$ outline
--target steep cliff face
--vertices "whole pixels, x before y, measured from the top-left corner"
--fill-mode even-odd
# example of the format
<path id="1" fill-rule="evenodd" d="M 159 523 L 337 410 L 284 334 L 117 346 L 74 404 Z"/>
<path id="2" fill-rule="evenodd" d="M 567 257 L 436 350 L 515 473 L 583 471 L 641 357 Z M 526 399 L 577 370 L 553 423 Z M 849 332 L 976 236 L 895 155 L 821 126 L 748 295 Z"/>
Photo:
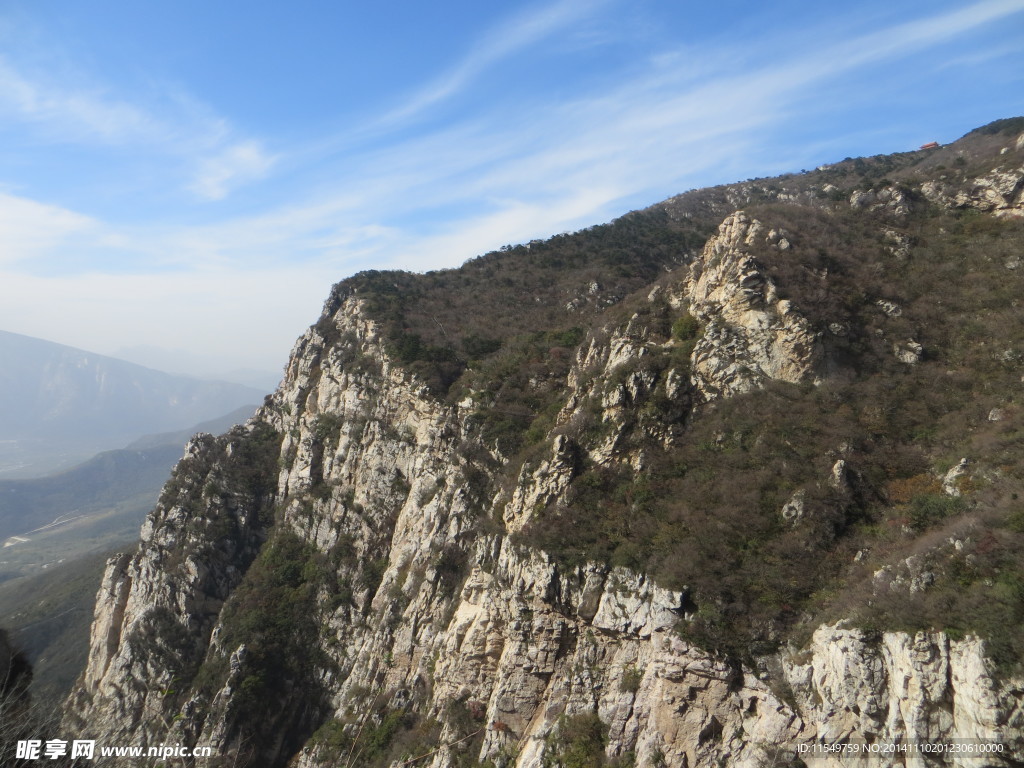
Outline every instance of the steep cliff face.
<path id="1" fill-rule="evenodd" d="M 110 561 L 97 603 L 88 668 L 65 708 L 67 731 L 113 743 L 210 745 L 223 763 L 266 766 L 479 765 L 761 766 L 793 763 L 801 744 L 842 739 L 888 742 L 961 738 L 999 741 L 1008 754 L 1024 754 L 1024 681 L 998 674 L 982 640 L 970 633 L 955 641 L 941 632 L 870 632 L 807 614 L 807 642 L 740 659 L 697 647 L 685 628 L 713 607 L 687 585 L 666 586 L 632 567 L 553 555 L 534 544 L 538 524 L 581 502 L 583 479 L 612 472 L 641 474 L 687 441 L 690 421 L 718 404 L 775 384 L 810 391 L 842 375 L 854 321 L 833 334 L 787 287 L 763 254 L 786 253 L 811 236 L 771 221 L 767 212 L 731 212 L 699 255 L 632 299 L 637 311 L 601 316 L 581 339 L 566 373 L 552 386 L 537 378 L 526 386 L 555 393 L 531 442 L 513 455 L 478 422 L 495 397 L 483 387 L 443 396 L 400 362 L 370 297 L 349 283 L 336 287 L 318 323 L 297 342 L 281 386 L 248 425 L 219 438 L 197 436 L 146 524 L 138 550 Z M 867 495 L 866 448 L 839 447 L 816 485 L 780 488 L 802 511 L 751 510 L 794 541 L 828 503 L 838 519 Z M 873 330 L 863 335 L 891 362 L 891 335 L 906 329 L 871 297 Z M 651 307 L 683 321 L 669 334 L 657 329 Z M 723 434 L 707 450 L 722 451 L 731 438 Z"/>
<path id="2" fill-rule="evenodd" d="M 251 423 L 246 429 L 238 428 L 220 438 L 201 434 L 191 441 L 155 508 L 144 523 L 138 552 L 116 556 L 108 562 L 97 600 L 87 668 L 80 685 L 72 695 L 69 712 L 83 712 L 90 730 L 102 722 L 102 732 L 110 739 L 156 740 L 172 726 L 168 692 L 193 677 L 202 661 L 220 611 L 265 540 L 272 520 L 273 490 L 271 473 L 276 467 L 278 435 L 264 424 Z M 74 728 L 85 725 L 73 719 Z"/>
<path id="3" fill-rule="evenodd" d="M 807 721 L 814 724 L 817 737 L 833 744 L 848 739 L 878 739 L 894 743 L 954 743 L 958 740 L 1004 745 L 1006 756 L 1019 756 L 1024 746 L 1021 729 L 1024 724 L 1020 680 L 996 680 L 978 638 L 953 641 L 941 633 L 885 633 L 874 638 L 859 630 L 827 625 L 818 629 L 803 654 L 782 660 L 797 706 Z M 975 764 L 979 757 L 968 757 L 950 764 Z M 928 764 L 922 757 L 916 763 Z M 990 762 L 999 766 L 999 758 Z"/>

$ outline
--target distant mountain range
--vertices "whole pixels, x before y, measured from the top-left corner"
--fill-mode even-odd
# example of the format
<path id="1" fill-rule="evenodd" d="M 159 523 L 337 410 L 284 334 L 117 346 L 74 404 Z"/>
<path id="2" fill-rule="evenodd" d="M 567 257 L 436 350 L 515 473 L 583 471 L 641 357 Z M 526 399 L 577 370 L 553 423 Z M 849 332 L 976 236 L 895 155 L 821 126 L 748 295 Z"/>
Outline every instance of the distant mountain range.
<path id="1" fill-rule="evenodd" d="M 169 348 L 153 345 L 135 345 L 122 347 L 111 353 L 113 357 L 160 371 L 211 380 L 237 383 L 269 392 L 276 388 L 281 378 L 281 371 L 277 369 L 265 369 L 226 367 L 224 361 L 219 357 L 186 350 Z"/>
<path id="2" fill-rule="evenodd" d="M 69 466 L 102 450 L 119 448 L 145 434 L 176 431 L 219 416 L 242 406 L 261 402 L 266 392 L 237 384 L 202 380 L 168 374 L 109 357 L 18 334 L 0 331 L 0 478 L 29 477 Z"/>
<path id="3" fill-rule="evenodd" d="M 255 408 L 248 406 L 186 430 L 143 436 L 124 449 L 105 451 L 70 469 L 48 476 L 34 479 L 0 480 L 0 542 L 16 537 L 31 536 L 116 507 L 129 500 L 139 500 L 143 513 L 152 506 L 170 471 L 181 456 L 184 444 L 197 432 L 220 433 L 247 419 Z M 136 529 L 142 518 L 138 516 L 133 522 Z M 5 570 L 0 562 L 0 581 Z"/>

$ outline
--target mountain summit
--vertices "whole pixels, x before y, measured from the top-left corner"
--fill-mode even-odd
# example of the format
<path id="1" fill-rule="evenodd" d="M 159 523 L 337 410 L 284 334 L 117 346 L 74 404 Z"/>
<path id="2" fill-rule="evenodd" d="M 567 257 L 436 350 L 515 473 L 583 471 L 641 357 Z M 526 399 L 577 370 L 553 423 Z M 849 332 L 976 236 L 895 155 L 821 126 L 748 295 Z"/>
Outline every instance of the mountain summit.
<path id="1" fill-rule="evenodd" d="M 366 272 L 335 285 L 318 322 L 297 341 L 281 386 L 245 428 L 194 438 L 145 524 L 139 549 L 110 560 L 98 597 L 87 669 L 65 706 L 66 733 L 108 744 L 208 746 L 224 766 L 719 766 L 800 765 L 802 749 L 816 743 L 989 745 L 992 765 L 1010 765 L 1024 753 L 1024 536 L 1020 390 L 1023 372 L 1024 118 L 995 122 L 946 147 L 840 162 L 817 171 L 690 192 L 601 226 L 488 254 L 456 269 L 428 274 Z"/>

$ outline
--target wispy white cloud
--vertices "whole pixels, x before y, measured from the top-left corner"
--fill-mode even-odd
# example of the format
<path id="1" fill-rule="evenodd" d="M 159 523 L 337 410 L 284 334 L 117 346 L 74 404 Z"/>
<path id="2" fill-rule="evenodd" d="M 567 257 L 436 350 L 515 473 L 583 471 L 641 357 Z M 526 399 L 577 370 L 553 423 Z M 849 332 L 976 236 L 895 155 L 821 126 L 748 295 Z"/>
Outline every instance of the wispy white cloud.
<path id="1" fill-rule="evenodd" d="M 922 47 L 932 46 L 951 38 L 965 34 L 978 27 L 1021 13 L 1024 9 L 1024 0 L 985 0 L 969 4 L 946 13 L 901 24 L 865 37 L 851 45 L 845 47 L 850 53 L 849 67 L 880 58 L 903 55 Z"/>
<path id="2" fill-rule="evenodd" d="M 565 103 L 535 103 L 523 106 L 531 121 L 509 128 L 485 114 L 439 132 L 390 145 L 384 152 L 346 159 L 348 166 L 336 175 L 336 184 L 347 191 L 332 202 L 329 190 L 308 206 L 296 204 L 269 217 L 291 237 L 328 228 L 333 233 L 319 242 L 360 244 L 351 255 L 403 266 L 453 264 L 504 242 L 524 239 L 601 220 L 625 200 L 649 194 L 648 202 L 683 188 L 712 168 L 749 175 L 776 170 L 757 154 L 757 131 L 784 124 L 798 102 L 818 94 L 829 80 L 866 67 L 900 59 L 1021 11 L 1024 0 L 990 0 L 844 40 L 842 28 L 816 38 L 811 45 L 781 53 L 770 39 L 759 50 L 717 51 L 705 58 L 697 48 L 653 55 L 649 68 L 604 93 Z M 549 17 L 520 25 L 510 24 L 474 52 L 409 105 L 418 109 L 463 87 L 483 66 L 561 27 L 582 12 L 576 4 L 564 3 Z M 399 222 L 447 206 L 462 213 L 438 216 L 446 232 L 435 226 Z M 232 230 L 257 231 L 261 220 L 246 225 L 232 224 Z M 696 79 L 686 61 L 697 61 L 703 75 Z M 355 238 L 345 233 L 356 230 L 380 234 Z M 785 162 L 807 160 L 791 151 Z"/>
<path id="3" fill-rule="evenodd" d="M 1024 0 L 983 0 L 953 10 L 887 27 L 849 40 L 838 39 L 828 46 L 820 45 L 807 55 L 795 57 L 791 64 L 768 74 L 773 77 L 784 77 L 794 87 L 807 85 L 853 70 L 909 55 L 970 33 L 977 28 L 1021 13 L 1024 9 Z"/>
<path id="4" fill-rule="evenodd" d="M 781 57 L 767 43 L 762 51 L 743 51 L 749 64 L 738 72 L 726 52 L 715 51 L 716 71 L 694 50 L 652 57 L 649 68 L 606 92 L 564 103 L 529 104 L 530 121 L 509 127 L 500 118 L 482 114 L 440 130 L 356 156 L 344 155 L 342 164 L 330 166 L 330 184 L 321 184 L 312 196 L 256 215 L 178 231 L 156 239 L 173 245 L 178 258 L 199 263 L 270 262 L 284 254 L 297 263 L 335 265 L 338 278 L 366 262 L 410 268 L 451 266 L 498 245 L 590 224 L 621 211 L 622 200 L 651 202 L 695 184 L 713 168 L 727 182 L 730 174 L 754 175 L 793 167 L 779 164 L 806 161 L 795 149 L 782 158 L 758 157 L 758 132 L 789 120 L 795 103 L 821 92 L 821 84 L 850 71 L 902 57 L 921 47 L 938 45 L 976 26 L 1018 12 L 1024 2 L 988 2 L 885 29 L 845 42 L 824 36 L 814 45 Z M 527 25 L 496 49 L 508 52 L 556 23 L 550 19 L 547 24 Z M 213 171 L 203 192 L 215 198 L 223 178 Z M 695 79 L 685 60 L 699 58 L 703 76 Z M 253 172 L 262 172 L 263 152 L 252 154 Z"/>
<path id="5" fill-rule="evenodd" d="M 70 90 L 62 86 L 44 84 L 21 73 L 7 60 L 0 58 L 0 108 L 11 118 L 22 119 L 43 127 L 55 139 L 65 141 L 95 141 L 110 142 L 140 139 L 144 137 L 149 141 L 165 132 L 153 117 L 132 104 L 106 96 L 98 90 Z"/>
<path id="6" fill-rule="evenodd" d="M 100 86 L 63 84 L 56 77 L 31 76 L 20 70 L 10 61 L 0 57 L 0 116 L 6 116 L 8 123 L 21 122 L 34 126 L 33 143 L 47 143 L 106 146 L 120 153 L 133 150 L 178 159 L 194 169 L 186 175 L 185 188 L 203 200 L 220 200 L 235 188 L 264 178 L 277 160 L 256 139 L 239 137 L 228 121 L 178 89 L 172 87 L 150 94 L 136 102 L 110 95 Z"/>
<path id="7" fill-rule="evenodd" d="M 75 239 L 85 236 L 96 236 L 102 229 L 102 225 L 94 219 L 72 211 L 9 194 L 0 193 L 0 263 L 6 264 L 27 263 L 50 254 L 56 249 L 69 247 Z"/>
<path id="8" fill-rule="evenodd" d="M 204 199 L 213 200 L 223 199 L 231 189 L 239 185 L 264 178 L 276 161 L 275 157 L 267 153 L 259 142 L 250 140 L 225 147 L 215 155 L 201 161 L 196 177 L 190 186 L 191 190 Z"/>
<path id="9" fill-rule="evenodd" d="M 817 92 L 823 81 L 869 65 L 897 58 L 1024 9 L 1024 0 L 990 0 L 870 33 L 843 43 L 841 31 L 817 38 L 816 44 L 781 57 L 768 40 L 761 51 L 747 49 L 733 57 L 721 50 L 706 58 L 695 48 L 656 53 L 647 68 L 605 92 L 569 102 L 526 104 L 531 120 L 507 127 L 500 117 L 480 113 L 444 129 L 361 154 L 316 158 L 331 181 L 322 181 L 304 202 L 300 197 L 259 214 L 160 233 L 138 230 L 128 236 L 134 247 L 160 261 L 154 247 L 175 253 L 171 260 L 181 269 L 190 265 L 267 264 L 283 256 L 301 263 L 335 263 L 340 277 L 349 261 L 372 259 L 406 266 L 452 264 L 502 243 L 597 222 L 626 201 L 680 190 L 709 169 L 741 165 L 744 176 L 756 171 L 757 130 L 786 121 L 795 102 Z M 451 81 L 466 82 L 486 66 L 570 25 L 590 7 L 574 0 L 516 18 L 486 35 L 452 71 Z M 255 140 L 228 143 L 229 130 L 220 126 L 215 150 L 206 152 L 190 185 L 193 192 L 204 199 L 220 200 L 237 185 L 266 176 L 279 160 Z M 687 61 L 698 61 L 702 76 L 696 79 Z M 737 60 L 748 62 L 739 72 L 732 64 Z"/>
<path id="10" fill-rule="evenodd" d="M 998 59 L 1017 56 L 1020 52 L 1019 45 L 1009 44 L 1005 45 L 993 46 L 980 50 L 972 51 L 971 53 L 952 57 L 938 65 L 935 70 L 936 73 L 947 70 L 965 70 L 978 68 L 982 65 L 993 66 L 1000 66 L 996 63 Z M 1024 73 L 1020 73 L 1023 77 Z"/>
<path id="11" fill-rule="evenodd" d="M 477 80 L 491 67 L 503 60 L 541 42 L 552 35 L 577 23 L 583 18 L 597 12 L 609 0 L 560 0 L 550 5 L 534 8 L 508 20 L 482 37 L 460 61 L 414 93 L 405 103 L 382 118 L 376 125 L 394 123 L 411 119 L 420 112 L 453 96 Z"/>

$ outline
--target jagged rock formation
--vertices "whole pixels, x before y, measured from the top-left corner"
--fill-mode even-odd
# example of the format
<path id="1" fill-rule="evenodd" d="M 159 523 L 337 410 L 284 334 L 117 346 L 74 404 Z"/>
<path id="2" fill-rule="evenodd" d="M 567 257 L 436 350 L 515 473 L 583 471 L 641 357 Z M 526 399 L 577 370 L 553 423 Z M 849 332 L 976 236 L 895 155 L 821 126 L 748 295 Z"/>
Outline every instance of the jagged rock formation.
<path id="1" fill-rule="evenodd" d="M 759 240 L 778 248 L 789 248 L 789 242 L 777 230 L 766 231 L 764 224 L 737 211 L 719 226 L 719 234 L 709 241 L 700 260 L 696 262 L 687 281 L 685 292 L 691 303 L 691 312 L 706 326 L 694 352 L 692 375 L 697 389 L 705 399 L 732 395 L 754 389 L 766 378 L 796 383 L 812 377 L 822 366 L 823 355 L 819 339 L 807 321 L 794 310 L 791 301 L 778 298 L 775 283 L 747 250 Z"/>
<path id="2" fill-rule="evenodd" d="M 982 640 L 969 631 L 958 640 L 940 632 L 870 632 L 807 614 L 821 625 L 806 642 L 740 658 L 700 648 L 685 630 L 716 605 L 688 584 L 669 588 L 637 569 L 584 559 L 574 562 L 531 545 L 531 532 L 578 502 L 581 479 L 608 471 L 640 475 L 688 440 L 688 425 L 703 412 L 769 385 L 814 389 L 851 378 L 849 356 L 876 354 L 873 364 L 888 365 L 908 312 L 890 298 L 870 296 L 851 309 L 829 301 L 827 270 L 808 270 L 819 294 L 795 294 L 769 256 L 801 254 L 813 237 L 773 211 L 736 211 L 757 197 L 749 184 L 693 204 L 676 197 L 664 207 L 673 222 L 719 215 L 718 233 L 658 285 L 635 292 L 635 311 L 605 316 L 600 306 L 562 374 L 536 374 L 524 385 L 529 393 L 556 391 L 533 444 L 512 451 L 477 421 L 499 398 L 481 375 L 446 397 L 400 357 L 404 337 L 392 334 L 379 297 L 351 281 L 335 287 L 319 321 L 296 344 L 281 387 L 244 429 L 194 439 L 145 527 L 139 550 L 110 561 L 97 604 L 88 668 L 65 708 L 68 731 L 119 743 L 210 745 L 226 764 L 315 768 L 338 765 L 506 766 L 584 765 L 692 766 L 793 764 L 800 744 L 841 739 L 887 742 L 963 738 L 1000 741 L 1009 754 L 1024 754 L 1024 680 L 999 676 Z M 782 535 L 796 537 L 872 503 L 865 449 L 842 444 L 824 459 L 820 482 L 779 489 L 800 514 L 767 513 Z M 929 194 L 917 188 L 854 203 L 848 190 L 781 189 L 773 199 L 842 205 L 849 216 L 869 216 L 877 251 L 898 262 L 888 232 Z M 672 334 L 660 332 L 651 318 L 655 305 L 682 319 Z M 731 437 L 722 433 L 707 449 L 724 451 Z M 927 490 L 940 481 L 922 475 L 910 479 Z M 586 303 L 560 304 L 563 312 L 583 314 Z M 746 201 L 721 217 L 722 204 Z"/>

